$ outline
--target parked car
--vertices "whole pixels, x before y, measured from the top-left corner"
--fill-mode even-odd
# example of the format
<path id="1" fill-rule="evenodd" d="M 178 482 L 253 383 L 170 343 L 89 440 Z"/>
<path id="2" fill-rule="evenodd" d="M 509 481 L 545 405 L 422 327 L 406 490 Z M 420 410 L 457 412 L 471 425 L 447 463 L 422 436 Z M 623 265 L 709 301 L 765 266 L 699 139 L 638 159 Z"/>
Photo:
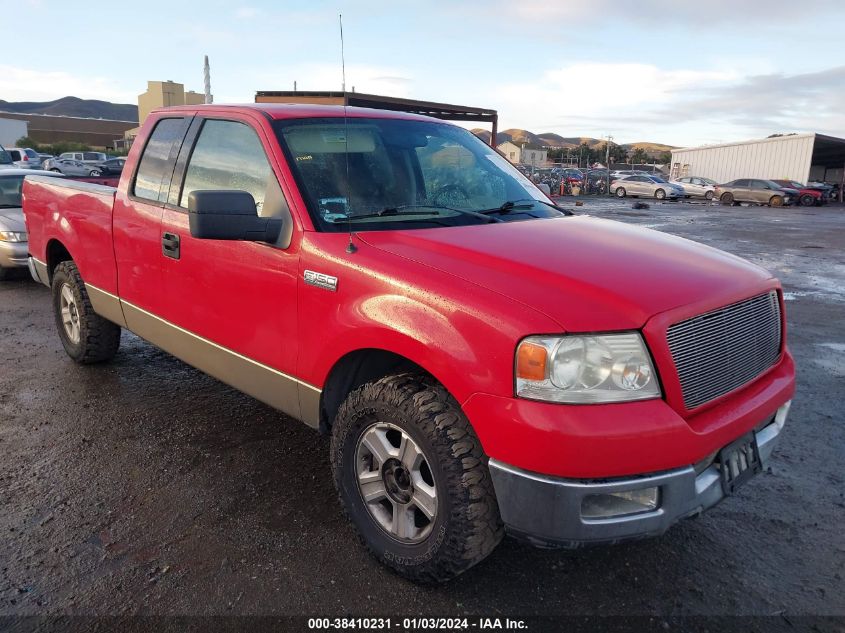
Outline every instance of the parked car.
<path id="1" fill-rule="evenodd" d="M 698 177 L 681 177 L 671 181 L 675 184 L 680 185 L 683 189 L 686 197 L 702 197 L 710 201 L 714 197 L 716 182 L 709 179 Z"/>
<path id="2" fill-rule="evenodd" d="M 41 160 L 42 165 L 42 169 L 43 169 L 43 165 L 45 161 L 56 158 L 53 154 L 39 153 L 38 155 Z"/>
<path id="3" fill-rule="evenodd" d="M 0 144 L 0 170 L 16 169 L 16 166 L 11 157 L 9 153 Z"/>
<path id="4" fill-rule="evenodd" d="M 611 182 L 610 192 L 620 198 L 628 196 L 647 196 L 662 200 L 668 198 L 673 199 L 684 196 L 684 189 L 679 185 L 673 184 L 658 176 L 644 175 L 631 175 Z"/>
<path id="5" fill-rule="evenodd" d="M 0 280 L 6 279 L 13 270 L 28 267 L 28 241 L 22 208 L 21 192 L 24 178 L 31 175 L 57 176 L 46 171 L 14 168 L 0 171 Z"/>
<path id="6" fill-rule="evenodd" d="M 85 151 L 83 152 L 67 152 L 60 154 L 59 159 L 68 159 L 98 166 L 110 158 L 104 153 L 100 152 Z"/>
<path id="7" fill-rule="evenodd" d="M 77 160 L 59 158 L 48 161 L 45 167 L 52 172 L 58 172 L 68 176 L 97 177 L 102 175 L 102 169 L 98 165 L 85 163 Z"/>
<path id="8" fill-rule="evenodd" d="M 738 179 L 728 183 L 717 185 L 714 195 L 724 204 L 733 204 L 739 202 L 755 203 L 777 207 L 791 204 L 795 199 L 797 192 L 796 190 L 782 187 L 770 180 L 756 179 Z"/>
<path id="9" fill-rule="evenodd" d="M 10 148 L 6 148 L 6 150 L 9 154 L 16 167 L 22 169 L 41 169 L 42 161 L 38 153 L 34 150 L 30 148 L 21 148 L 14 147 Z"/>
<path id="10" fill-rule="evenodd" d="M 658 535 L 680 520 L 713 507 L 769 465 L 795 389 L 794 363 L 787 347 L 781 285 L 770 273 L 735 256 L 661 232 L 570 212 L 553 204 L 500 154 L 463 128 L 421 115 L 354 108 L 252 104 L 241 106 L 186 106 L 156 110 L 146 118 L 118 188 L 29 177 L 23 186 L 33 277 L 50 287 L 58 336 L 70 359 L 82 364 L 107 361 L 117 353 L 123 327 L 213 376 L 332 436 L 328 468 L 315 456 L 314 477 L 333 478 L 342 506 L 363 541 L 378 560 L 413 581 L 446 581 L 487 557 L 507 532 L 537 545 L 575 547 Z M 737 505 L 753 501 L 754 489 L 729 500 Z M 302 489 L 302 503 L 325 502 Z M 458 149 L 462 160 L 443 160 Z"/>
<path id="11" fill-rule="evenodd" d="M 107 176 L 119 175 L 121 174 L 126 161 L 125 157 L 117 157 L 115 158 L 111 158 L 99 165 L 102 175 Z"/>
<path id="12" fill-rule="evenodd" d="M 804 185 L 794 180 L 773 180 L 773 182 L 782 187 L 792 189 L 797 191 L 797 203 L 803 206 L 814 206 L 822 205 L 827 203 L 827 197 L 824 190 L 821 188 Z"/>

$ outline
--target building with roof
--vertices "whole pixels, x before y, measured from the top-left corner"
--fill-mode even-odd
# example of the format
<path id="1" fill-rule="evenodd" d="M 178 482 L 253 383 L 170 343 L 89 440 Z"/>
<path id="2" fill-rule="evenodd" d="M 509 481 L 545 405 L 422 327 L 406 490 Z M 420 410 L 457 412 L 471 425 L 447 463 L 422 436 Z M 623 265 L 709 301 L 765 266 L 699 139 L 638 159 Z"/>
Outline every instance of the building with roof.
<path id="1" fill-rule="evenodd" d="M 548 149 L 542 148 L 522 143 L 516 143 L 512 141 L 505 141 L 497 146 L 498 151 L 502 153 L 511 163 L 537 167 L 545 166 L 548 161 Z"/>
<path id="2" fill-rule="evenodd" d="M 135 121 L 120 121 L 104 119 L 10 112 L 0 112 L 0 118 L 16 120 L 26 122 L 28 129 L 27 135 L 39 144 L 51 144 L 63 142 L 75 142 L 84 144 L 96 149 L 109 149 L 115 147 L 115 140 L 123 137 L 125 131 L 138 125 Z"/>
<path id="3" fill-rule="evenodd" d="M 814 133 L 804 134 L 793 134 L 746 141 L 672 150 L 671 177 L 692 176 L 710 178 L 722 183 L 740 178 L 787 179 L 801 182 L 818 181 L 841 185 L 845 179 L 845 139 Z"/>
<path id="4" fill-rule="evenodd" d="M 28 123 L 24 120 L 5 118 L 0 112 L 0 144 L 7 147 L 15 145 L 19 139 L 28 135 Z"/>

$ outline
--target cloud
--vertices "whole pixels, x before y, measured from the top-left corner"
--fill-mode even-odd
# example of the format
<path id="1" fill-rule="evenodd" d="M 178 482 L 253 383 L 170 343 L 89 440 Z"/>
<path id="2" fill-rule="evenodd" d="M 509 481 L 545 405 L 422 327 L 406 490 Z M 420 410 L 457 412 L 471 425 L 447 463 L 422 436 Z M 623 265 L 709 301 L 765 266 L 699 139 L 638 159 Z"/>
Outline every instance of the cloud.
<path id="1" fill-rule="evenodd" d="M 505 84 L 486 100 L 500 111 L 500 128 L 517 127 L 539 132 L 552 131 L 568 136 L 579 134 L 597 136 L 612 133 L 622 142 L 649 140 L 688 145 L 764 135 L 776 132 L 813 131 L 839 136 L 845 133 L 845 66 L 798 74 L 770 73 L 747 76 L 734 69 L 691 70 L 687 69 L 665 70 L 650 64 L 575 63 L 542 72 L 517 83 Z"/>
<path id="2" fill-rule="evenodd" d="M 677 103 L 661 111 L 663 115 L 695 120 L 723 121 L 743 126 L 761 134 L 782 131 L 806 130 L 838 135 L 845 134 L 845 65 L 824 70 L 791 75 L 776 73 L 750 76 L 739 81 L 705 90 L 698 88 L 679 91 Z"/>
<path id="3" fill-rule="evenodd" d="M 300 64 L 276 68 L 270 71 L 265 71 L 253 74 L 253 82 L 258 90 L 293 90 L 293 81 L 297 81 L 297 90 L 340 90 L 343 82 L 340 61 L 336 64 Z M 410 96 L 414 81 L 410 73 L 400 68 L 360 64 L 346 64 L 346 86 L 350 92 L 354 86 L 356 92 L 375 94 L 384 94 L 396 97 L 405 97 Z"/>
<path id="4" fill-rule="evenodd" d="M 616 0 L 593 0 L 589 3 L 564 0 L 553 1 L 547 0 L 498 0 L 491 9 L 487 3 L 477 3 L 478 10 L 482 11 L 482 4 L 486 7 L 486 14 L 498 16 L 507 15 L 526 21 L 547 24 L 551 21 L 568 25 L 612 21 L 617 24 L 636 22 L 640 26 L 659 28 L 668 23 L 683 24 L 693 27 L 707 28 L 715 23 L 745 29 L 750 22 L 758 26 L 762 24 L 782 25 L 787 18 L 790 24 L 803 21 L 829 20 L 832 15 L 845 13 L 845 8 L 840 0 L 803 0 L 799 9 L 793 0 L 709 0 L 705 3 L 697 2 L 679 2 L 675 0 L 640 0 L 636 2 L 620 2 Z"/>
<path id="5" fill-rule="evenodd" d="M 260 10 L 254 7 L 247 6 L 243 6 L 238 8 L 235 12 L 235 16 L 236 18 L 245 20 L 255 18 L 260 14 Z"/>
<path id="6" fill-rule="evenodd" d="M 124 90 L 113 81 L 104 77 L 76 75 L 60 71 L 43 71 L 0 64 L 0 93 L 6 101 L 48 101 L 70 95 L 82 98 L 100 99 L 120 103 L 136 103 L 137 93 Z"/>

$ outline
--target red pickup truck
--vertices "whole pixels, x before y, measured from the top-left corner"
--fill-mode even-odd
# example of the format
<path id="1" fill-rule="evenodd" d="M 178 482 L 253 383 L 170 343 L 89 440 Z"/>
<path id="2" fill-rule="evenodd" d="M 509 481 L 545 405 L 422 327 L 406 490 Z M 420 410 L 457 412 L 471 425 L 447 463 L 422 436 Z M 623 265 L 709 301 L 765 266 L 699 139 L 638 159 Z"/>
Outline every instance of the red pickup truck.
<path id="1" fill-rule="evenodd" d="M 555 205 L 500 155 L 462 128 L 422 116 L 365 109 L 295 105 L 211 106 L 169 108 L 151 113 L 134 144 L 117 188 L 31 177 L 24 185 L 24 210 L 30 238 L 30 271 L 51 289 L 58 333 L 69 357 L 82 364 L 109 360 L 118 350 L 121 327 L 331 437 L 332 474 L 343 507 L 365 545 L 385 564 L 414 581 L 445 581 L 488 556 L 507 531 L 538 545 L 572 547 L 658 535 L 675 523 L 715 505 L 767 465 L 784 424 L 794 389 L 794 363 L 787 348 L 781 287 L 769 273 L 732 255 L 663 233 L 571 213 Z"/>

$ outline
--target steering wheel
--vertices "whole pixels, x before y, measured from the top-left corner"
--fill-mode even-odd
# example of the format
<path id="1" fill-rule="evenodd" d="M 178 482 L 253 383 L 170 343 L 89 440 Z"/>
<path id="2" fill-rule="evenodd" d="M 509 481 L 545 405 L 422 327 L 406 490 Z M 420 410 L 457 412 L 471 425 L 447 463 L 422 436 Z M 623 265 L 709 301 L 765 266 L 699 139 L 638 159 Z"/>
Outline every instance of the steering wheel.
<path id="1" fill-rule="evenodd" d="M 455 184 L 451 184 L 440 187 L 432 193 L 432 201 L 436 206 L 459 207 L 470 199 L 470 195 L 462 186 Z"/>

